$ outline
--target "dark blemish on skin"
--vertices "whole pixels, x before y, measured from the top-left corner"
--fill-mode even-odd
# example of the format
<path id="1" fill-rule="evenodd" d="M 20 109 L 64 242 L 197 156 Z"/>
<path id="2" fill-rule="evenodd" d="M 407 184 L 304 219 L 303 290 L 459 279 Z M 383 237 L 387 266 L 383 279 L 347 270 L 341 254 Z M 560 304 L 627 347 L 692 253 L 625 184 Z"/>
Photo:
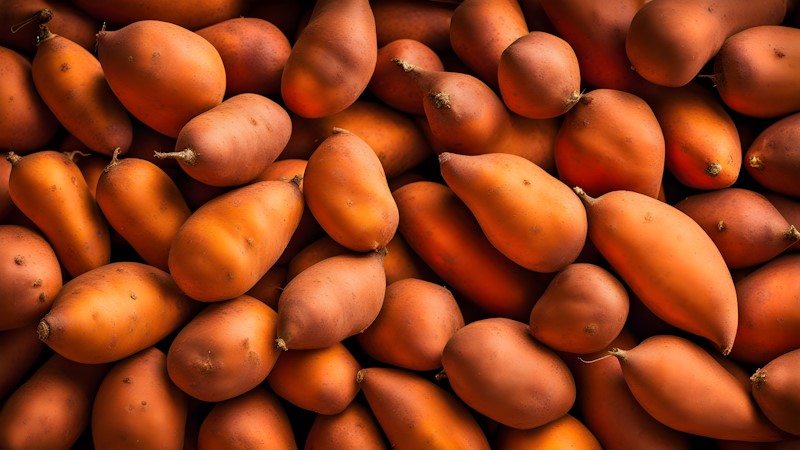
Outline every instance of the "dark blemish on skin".
<path id="1" fill-rule="evenodd" d="M 65 72 L 69 71 L 71 68 L 70 64 L 65 62 L 66 63 L 62 63 L 60 67 L 60 71 Z"/>
<path id="2" fill-rule="evenodd" d="M 25 260 L 24 256 L 20 255 L 18 255 L 14 257 L 14 262 L 16 265 L 20 265 L 20 266 L 25 264 Z"/>

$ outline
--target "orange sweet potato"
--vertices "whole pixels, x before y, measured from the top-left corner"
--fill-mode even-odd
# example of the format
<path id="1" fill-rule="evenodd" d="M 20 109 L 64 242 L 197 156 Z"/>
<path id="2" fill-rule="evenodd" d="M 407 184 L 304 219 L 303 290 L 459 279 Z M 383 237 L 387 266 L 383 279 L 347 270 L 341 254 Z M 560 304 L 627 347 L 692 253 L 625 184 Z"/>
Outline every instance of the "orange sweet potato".
<path id="1" fill-rule="evenodd" d="M 193 117 L 217 105 L 223 100 L 226 86 L 225 68 L 218 51 L 210 42 L 186 28 L 171 22 L 150 19 L 131 22 L 116 30 L 100 30 L 97 39 L 97 56 L 111 90 L 130 113 L 146 125 L 167 136 L 176 137 L 184 125 Z"/>
<path id="2" fill-rule="evenodd" d="M 51 150 L 42 150 L 23 156 L 9 153 L 8 158 L 13 163 L 9 181 L 9 192 L 12 200 L 19 210 L 39 228 L 52 246 L 61 263 L 71 277 L 109 263 L 111 256 L 111 245 L 107 221 L 103 216 L 78 166 L 65 154 Z"/>

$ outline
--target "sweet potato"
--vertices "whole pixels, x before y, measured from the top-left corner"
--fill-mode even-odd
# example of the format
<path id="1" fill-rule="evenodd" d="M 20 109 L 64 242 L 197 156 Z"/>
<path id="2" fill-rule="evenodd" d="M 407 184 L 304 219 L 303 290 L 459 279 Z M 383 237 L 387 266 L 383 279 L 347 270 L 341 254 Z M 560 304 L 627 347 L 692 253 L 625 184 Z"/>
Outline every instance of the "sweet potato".
<path id="1" fill-rule="evenodd" d="M 42 150 L 21 157 L 10 151 L 8 158 L 12 165 L 9 181 L 9 194 L 16 207 L 39 228 L 52 246 L 60 262 L 70 276 L 74 277 L 108 263 L 111 257 L 111 246 L 108 225 L 77 165 L 65 154 L 51 150 Z"/>
<path id="2" fill-rule="evenodd" d="M 791 224 L 800 223 L 800 200 L 789 196 L 770 191 L 761 191 L 760 193 L 770 201 L 773 205 L 786 219 Z M 800 250 L 800 240 L 788 248 L 787 251 L 796 251 Z"/>
<path id="3" fill-rule="evenodd" d="M 286 265 L 274 265 L 262 277 L 246 294 L 258 299 L 269 306 L 276 311 L 278 299 L 286 283 L 288 271 Z"/>
<path id="4" fill-rule="evenodd" d="M 58 354 L 51 354 L 37 370 L 6 399 L 0 410 L 0 447 L 11 450 L 18 449 L 44 448 L 56 450 L 68 450 L 73 446 L 90 423 L 93 399 L 105 375 L 109 368 L 109 364 L 85 364 L 73 361 Z"/>
<path id="5" fill-rule="evenodd" d="M 166 367 L 170 378 L 175 385 L 191 396 L 205 402 L 218 402 L 241 395 L 263 382 L 274 366 L 279 354 L 272 343 L 275 335 L 276 313 L 264 303 L 248 295 L 243 295 L 232 299 L 209 304 L 181 328 L 170 344 L 166 357 Z"/>
<path id="6" fill-rule="evenodd" d="M 38 150 L 49 142 L 61 128 L 59 121 L 40 96 L 32 80 L 31 61 L 20 53 L 5 47 L 0 47 L 0 97 L 11 100 L 0 105 L 0 148 L 20 154 L 25 154 Z"/>
<path id="7" fill-rule="evenodd" d="M 695 220 L 713 240 L 730 269 L 738 269 L 757 266 L 772 259 L 800 240 L 800 233 L 766 197 L 751 189 L 730 187 L 690 195 L 674 204 L 675 207 Z"/>
<path id="8" fill-rule="evenodd" d="M 576 260 L 585 243 L 587 228 L 585 209 L 568 186 L 528 159 L 515 155 L 503 153 L 488 153 L 480 155 L 462 155 L 446 152 L 439 155 L 440 171 L 445 182 L 472 212 L 489 241 L 510 260 L 532 271 L 548 273 L 556 272 Z"/>
<path id="9" fill-rule="evenodd" d="M 503 101 L 511 111 L 528 118 L 549 118 L 563 115 L 573 107 L 581 96 L 581 78 L 578 60 L 573 49 L 566 41 L 555 35 L 541 31 L 531 31 L 508 44 L 501 54 L 497 67 L 497 84 Z"/>
<path id="10" fill-rule="evenodd" d="M 550 172 L 553 168 L 553 147 L 559 123 L 554 119 L 531 119 L 512 113 L 503 102 L 499 94 L 477 77 L 467 73 L 451 71 L 435 71 L 422 68 L 401 60 L 397 60 L 398 67 L 416 82 L 423 100 L 427 130 L 436 153 L 449 152 L 472 155 L 496 152 L 511 153 L 528 159 Z"/>
<path id="11" fill-rule="evenodd" d="M 619 363 L 612 358 L 608 358 L 608 350 L 615 348 L 626 350 L 633 348 L 639 342 L 629 328 L 624 328 L 608 347 L 598 352 L 581 355 L 562 353 L 563 360 L 568 364 L 575 379 L 577 395 L 575 411 L 580 414 L 583 422 L 592 432 L 606 450 L 622 450 L 647 447 L 656 450 L 688 450 L 692 448 L 693 436 L 688 433 L 671 428 L 658 421 L 643 408 L 632 394 L 626 383 Z"/>
<path id="12" fill-rule="evenodd" d="M 760 186 L 774 192 L 795 197 L 800 196 L 796 175 L 800 169 L 800 152 L 795 144 L 800 137 L 800 113 L 794 113 L 773 122 L 757 135 L 744 154 L 744 167 L 748 175 Z"/>
<path id="13" fill-rule="evenodd" d="M 0 227 L 0 281 L 0 330 L 8 330 L 36 323 L 50 308 L 62 285 L 62 270 L 54 250 L 45 238 L 35 231 L 23 226 L 2 223 Z"/>
<path id="14" fill-rule="evenodd" d="M 796 419 L 800 414 L 800 375 L 796 369 L 800 363 L 800 348 L 787 352 L 771 360 L 766 364 L 755 371 L 751 377 L 752 386 L 751 392 L 759 408 L 771 422 L 781 429 L 791 434 L 800 436 L 800 425 Z"/>
<path id="15" fill-rule="evenodd" d="M 92 439 L 95 449 L 118 449 L 152 447 L 176 450 L 183 449 L 188 410 L 189 396 L 172 383 L 167 372 L 167 357 L 163 352 L 155 347 L 150 347 L 113 364 L 102 380 L 92 403 L 91 421 Z"/>
<path id="16" fill-rule="evenodd" d="M 449 31 L 453 11 L 456 5 L 445 2 L 435 2 L 415 0 L 372 0 L 370 4 L 375 19 L 377 44 L 382 47 L 397 39 L 413 39 L 419 41 L 438 53 L 446 52 L 451 50 L 450 35 Z"/>
<path id="17" fill-rule="evenodd" d="M 294 450 L 298 448 L 291 422 L 286 410 L 277 397 L 263 386 L 258 386 L 244 394 L 215 404 L 201 422 L 196 446 L 201 449 L 216 450 L 242 450 L 261 447 L 267 447 L 279 450 Z"/>
<path id="18" fill-rule="evenodd" d="M 695 221 L 675 207 L 646 195 L 630 191 L 612 191 L 593 199 L 578 187 L 574 189 L 585 203 L 588 217 L 588 236 L 619 277 L 644 304 L 662 320 L 683 330 L 708 339 L 725 355 L 731 352 L 738 323 L 737 295 L 731 274 L 722 256 L 713 241 Z"/>
<path id="19" fill-rule="evenodd" d="M 50 310 L 38 323 L 37 331 L 40 339 L 55 351 L 69 359 L 87 364 L 98 364 L 114 362 L 154 345 L 187 322 L 197 311 L 201 304 L 190 299 L 180 291 L 168 273 L 146 264 L 130 261 L 111 262 L 69 280 L 56 297 Z"/>
<path id="20" fill-rule="evenodd" d="M 447 288 L 422 279 L 408 278 L 391 283 L 387 286 L 381 311 L 374 321 L 361 333 L 355 336 L 361 349 L 372 358 L 378 361 L 409 370 L 422 371 L 434 370 L 441 367 L 442 350 L 452 335 L 464 325 L 464 318 L 456 300 Z"/>
<path id="21" fill-rule="evenodd" d="M 800 337 L 796 331 L 800 325 L 800 310 L 798 306 L 798 294 L 800 287 L 794 275 L 800 265 L 800 254 L 792 252 L 780 255 L 760 266 L 740 279 L 735 283 L 738 302 L 739 324 L 731 356 L 738 361 L 746 363 L 763 365 L 782 354 L 800 347 Z"/>
<path id="22" fill-rule="evenodd" d="M 382 431 L 371 411 L 359 401 L 352 401 L 341 413 L 333 415 L 317 414 L 313 420 L 307 434 L 304 449 L 309 450 L 323 450 L 331 448 L 356 448 L 366 450 L 388 450 Z"/>
<path id="23" fill-rule="evenodd" d="M 468 407 L 451 393 L 416 372 L 403 369 L 387 367 L 370 367 L 359 370 L 357 380 L 372 412 L 389 441 L 392 448 L 430 448 L 489 449 L 490 446 L 483 431 Z"/>
<path id="24" fill-rule="evenodd" d="M 689 83 L 718 52 L 726 38 L 741 30 L 760 25 L 777 25 L 783 21 L 787 10 L 787 0 L 773 0 L 756 3 L 743 0 L 737 0 L 720 3 L 708 0 L 701 1 L 687 0 L 659 0 L 647 2 L 639 9 L 631 20 L 626 39 L 626 53 L 633 67 L 642 77 L 658 85 L 676 87 Z"/>
<path id="25" fill-rule="evenodd" d="M 224 187 L 244 185 L 253 181 L 274 161 L 288 143 L 292 130 L 291 118 L 283 107 L 267 97 L 252 93 L 243 93 L 228 98 L 218 105 L 193 117 L 182 127 L 177 135 L 174 152 L 156 153 L 159 158 L 176 158 L 180 166 L 188 175 L 205 184 Z"/>
<path id="26" fill-rule="evenodd" d="M 101 30 L 97 37 L 97 56 L 111 90 L 130 113 L 146 125 L 170 137 L 177 137 L 181 129 L 191 118 L 221 103 L 225 94 L 226 82 L 225 68 L 218 51 L 210 42 L 193 32 L 172 22 L 148 19 L 132 22 L 116 30 Z"/>
<path id="27" fill-rule="evenodd" d="M 235 17 L 218 22 L 197 30 L 196 33 L 208 40 L 219 52 L 224 64 L 226 73 L 226 95 L 231 96 L 244 93 L 250 93 L 271 96 L 279 94 L 282 71 L 291 49 L 291 44 L 285 34 L 273 23 L 257 17 Z"/>
<path id="28" fill-rule="evenodd" d="M 35 325 L 31 324 L 8 330 L 0 331 L 0 345 L 4 350 L 4 356 L 0 361 L 0 399 L 5 400 L 20 384 L 26 380 L 29 373 L 36 369 L 36 365 L 45 348 L 44 344 L 38 339 Z"/>
<path id="29" fill-rule="evenodd" d="M 666 149 L 665 139 L 658 120 L 649 105 L 641 98 L 628 92 L 601 88 L 586 93 L 565 115 L 555 142 L 555 162 L 559 179 L 569 186 L 581 186 L 589 195 L 597 196 L 610 191 L 624 189 L 638 192 L 656 198 L 660 191 L 665 167 Z"/>
<path id="30" fill-rule="evenodd" d="M 694 81 L 681 87 L 669 88 L 651 85 L 638 91 L 637 95 L 644 99 L 652 109 L 661 127 L 665 143 L 665 168 L 684 186 L 694 189 L 711 190 L 730 186 L 738 180 L 742 165 L 742 146 L 738 130 L 731 116 L 715 94 Z"/>
<path id="31" fill-rule="evenodd" d="M 767 442 L 785 440 L 789 435 L 773 425 L 760 410 L 748 390 L 704 349 L 692 341 L 676 335 L 657 335 L 645 339 L 629 350 L 613 349 L 608 352 L 619 360 L 626 383 L 637 400 L 648 413 L 661 422 L 674 429 L 696 435 L 719 439 Z M 691 368 L 691 376 L 687 376 L 686 368 Z"/>
<path id="32" fill-rule="evenodd" d="M 0 221 L 4 221 L 6 217 L 10 215 L 16 208 L 9 194 L 9 179 L 12 165 L 8 159 L 4 157 L 0 157 Z"/>
<path id="33" fill-rule="evenodd" d="M 324 0 L 316 2 L 306 25 L 296 39 L 285 65 L 281 80 L 281 95 L 287 108 L 302 117 L 324 117 L 341 111 L 353 103 L 365 90 L 374 70 L 377 56 L 377 43 L 374 17 L 368 0 Z"/>
<path id="34" fill-rule="evenodd" d="M 447 185 L 431 181 L 416 181 L 400 187 L 393 194 L 400 210 L 399 232 L 414 251 L 454 292 L 457 297 L 476 306 L 485 313 L 523 320 L 528 320 L 534 302 L 544 290 L 552 276 L 529 271 L 514 263 L 493 246 L 468 208 Z"/>
<path id="35" fill-rule="evenodd" d="M 57 34 L 51 33 L 47 26 L 42 26 L 35 55 L 32 61 L 31 68 L 34 83 L 38 93 L 63 126 L 74 136 L 92 151 L 109 156 L 117 150 L 120 154 L 126 154 L 131 145 L 133 132 L 131 118 L 128 112 L 109 86 L 100 63 L 92 53 L 77 43 Z"/>
<path id="36" fill-rule="evenodd" d="M 341 413 L 352 403 L 359 391 L 359 387 L 355 380 L 356 374 L 361 367 L 355 357 L 343 343 L 336 343 L 331 346 L 315 349 L 282 352 L 266 381 L 275 394 L 297 407 L 320 414 L 332 415 Z"/>
<path id="37" fill-rule="evenodd" d="M 297 252 L 291 259 L 288 264 L 287 281 L 289 281 L 309 267 L 329 257 L 349 253 L 351 252 L 348 248 L 340 244 L 328 235 L 325 235 L 312 242 Z"/>
<path id="38" fill-rule="evenodd" d="M 395 177 L 421 164 L 432 152 L 430 144 L 417 124 L 411 117 L 380 102 L 360 99 L 342 111 L 326 117 L 313 119 L 303 118 L 291 113 L 293 128 L 292 136 L 278 159 L 307 159 L 323 139 L 330 135 L 334 127 L 347 130 L 361 137 L 378 155 L 387 178 Z"/>
<path id="39" fill-rule="evenodd" d="M 554 350 L 581 354 L 595 352 L 607 347 L 621 331 L 628 317 L 629 297 L 625 286 L 617 277 L 602 267 L 591 263 L 573 263 L 560 270 L 551 281 L 547 288 L 534 305 L 529 320 L 529 331 L 532 336 Z"/>
<path id="40" fill-rule="evenodd" d="M 529 429 L 518 429 L 506 426 L 502 426 L 496 431 L 492 442 L 494 447 L 499 450 L 508 450 L 524 448 L 568 448 L 578 450 L 601 450 L 602 448 L 596 437 L 592 433 L 581 421 L 571 414 L 567 414 L 542 426 Z"/>
<path id="41" fill-rule="evenodd" d="M 800 40 L 800 29 L 788 26 L 772 25 L 763 25 L 749 28 L 736 33 L 725 40 L 713 61 L 714 72 L 711 77 L 723 102 L 734 111 L 750 117 L 767 118 L 777 118 L 800 111 L 800 89 L 795 81 L 795 69 L 800 63 L 800 51 L 797 47 Z"/>
<path id="42" fill-rule="evenodd" d="M 450 43 L 455 54 L 477 77 L 493 88 L 498 88 L 498 66 L 503 52 L 508 46 L 519 38 L 529 33 L 528 25 L 517 0 L 462 0 L 454 9 L 450 23 Z"/>
<path id="43" fill-rule="evenodd" d="M 502 100 L 489 85 L 477 77 L 467 73 L 432 70 L 417 66 L 402 60 L 397 60 L 398 70 L 402 70 L 405 74 L 416 82 L 418 89 L 417 93 L 423 100 L 424 113 L 432 135 L 436 141 L 449 151 L 468 154 L 484 153 L 495 145 L 499 135 L 507 133 L 511 125 L 510 114 Z"/>
<path id="44" fill-rule="evenodd" d="M 105 167 L 97 181 L 96 201 L 111 227 L 124 238 L 147 263 L 162 270 L 168 270 L 168 257 L 172 241 L 178 230 L 192 213 L 178 187 L 164 170 L 144 159 L 114 157 Z"/>
<path id="45" fill-rule="evenodd" d="M 384 259 L 384 267 L 386 278 L 387 286 L 393 282 L 408 278 L 414 278 L 434 282 L 439 282 L 439 279 L 427 264 L 413 251 L 400 233 L 395 233 L 394 237 L 390 240 L 386 247 L 387 253 Z"/>
<path id="46" fill-rule="evenodd" d="M 178 286 L 193 299 L 210 302 L 234 298 L 247 292 L 275 263 L 285 248 L 298 225 L 304 206 L 302 193 L 293 181 L 264 181 L 238 187 L 209 201 L 196 210 L 178 230 L 170 247 L 168 258 L 169 270 Z"/>
<path id="47" fill-rule="evenodd" d="M 643 83 L 644 79 L 631 69 L 625 48 L 625 42 L 630 23 L 634 15 L 646 1 L 642 0 L 632 0 L 618 1 L 611 4 L 595 2 L 591 0 L 539 0 L 541 9 L 552 24 L 553 32 L 569 43 L 574 51 L 578 61 L 582 80 L 593 87 L 626 91 Z"/>
<path id="48" fill-rule="evenodd" d="M 383 302 L 386 287 L 383 266 L 384 253 L 378 251 L 365 253 L 350 252 L 325 259 L 307 268 L 296 276 L 285 286 L 278 303 L 278 321 L 276 345 L 282 349 L 312 349 L 330 346 L 362 331 L 373 322 L 379 313 Z"/>
<path id="49" fill-rule="evenodd" d="M 36 50 L 36 36 L 39 30 L 38 25 L 47 24 L 61 35 L 76 42 L 86 49 L 91 51 L 94 47 L 96 33 L 101 25 L 101 21 L 91 16 L 70 1 L 62 0 L 8 0 L 3 3 L 3 8 L 0 12 L 0 45 L 14 50 L 28 56 L 32 56 Z"/>
<path id="50" fill-rule="evenodd" d="M 383 168 L 376 153 L 365 141 L 355 134 L 337 128 L 324 140 L 310 156 L 304 174 L 304 196 L 309 209 L 325 232 L 340 244 L 356 252 L 374 251 L 384 248 L 395 234 L 399 219 L 398 209 L 388 185 Z"/>
<path id="51" fill-rule="evenodd" d="M 387 43 L 378 49 L 375 71 L 368 85 L 368 90 L 385 104 L 404 112 L 417 115 L 424 115 L 422 96 L 418 95 L 418 89 L 415 83 L 401 72 L 397 70 L 395 60 L 402 60 L 419 67 L 431 70 L 444 71 L 444 66 L 438 54 L 421 42 L 413 39 L 401 38 Z"/>
<path id="52" fill-rule="evenodd" d="M 553 350 L 531 337 L 526 323 L 505 318 L 495 317 L 471 322 L 455 332 L 444 347 L 442 354 L 443 370 L 450 386 L 458 397 L 474 410 L 503 425 L 521 429 L 539 427 L 561 417 L 571 409 L 575 401 L 576 393 L 574 380 L 567 366 Z M 494 370 L 502 366 L 504 370 Z M 533 372 L 540 375 L 532 377 Z"/>

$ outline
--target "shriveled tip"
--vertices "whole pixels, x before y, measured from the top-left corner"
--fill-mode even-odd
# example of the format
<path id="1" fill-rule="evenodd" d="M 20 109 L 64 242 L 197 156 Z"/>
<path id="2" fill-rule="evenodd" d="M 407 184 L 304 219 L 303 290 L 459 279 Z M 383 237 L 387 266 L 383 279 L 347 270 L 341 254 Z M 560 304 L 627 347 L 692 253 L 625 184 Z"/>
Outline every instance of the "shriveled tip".
<path id="1" fill-rule="evenodd" d="M 626 360 L 627 360 L 627 352 L 624 350 L 616 347 L 609 350 L 607 354 L 614 356 L 619 360 L 622 362 Z"/>
<path id="2" fill-rule="evenodd" d="M 573 190 L 583 202 L 583 203 L 587 205 L 592 203 L 595 199 L 592 197 L 587 193 L 580 187 L 578 186 L 574 186 Z"/>
<path id="3" fill-rule="evenodd" d="M 366 374 L 365 369 L 360 369 L 356 374 L 356 382 L 359 384 L 363 382 L 365 378 Z"/>
<path id="4" fill-rule="evenodd" d="M 287 351 L 289 350 L 287 345 L 283 338 L 278 338 L 275 340 L 276 348 L 280 350 Z"/>
<path id="5" fill-rule="evenodd" d="M 766 371 L 762 368 L 758 368 L 750 378 L 751 383 L 754 388 L 758 389 L 762 387 L 766 381 L 767 375 Z"/>
<path id="6" fill-rule="evenodd" d="M 400 67 L 405 71 L 403 72 L 411 72 L 415 70 L 416 66 L 403 60 L 399 58 L 392 58 L 391 61 L 398 65 Z"/>
<path id="7" fill-rule="evenodd" d="M 451 159 L 452 155 L 452 153 L 448 152 L 443 152 L 438 155 L 438 160 L 439 164 L 443 164 L 447 162 Z"/>
<path id="8" fill-rule="evenodd" d="M 42 341 L 46 341 L 50 336 L 51 328 L 49 322 L 44 318 L 40 320 L 37 326 L 37 334 L 38 338 Z"/>

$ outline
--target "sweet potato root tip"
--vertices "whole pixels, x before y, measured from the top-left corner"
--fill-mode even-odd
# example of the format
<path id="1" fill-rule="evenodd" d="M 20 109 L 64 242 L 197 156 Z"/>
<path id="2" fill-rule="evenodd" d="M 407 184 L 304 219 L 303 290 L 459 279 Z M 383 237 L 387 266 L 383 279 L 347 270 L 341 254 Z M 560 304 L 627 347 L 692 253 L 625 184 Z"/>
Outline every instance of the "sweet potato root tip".
<path id="1" fill-rule="evenodd" d="M 180 151 L 170 152 L 154 152 L 154 156 L 160 159 L 174 158 L 185 163 L 189 165 L 195 165 L 197 162 L 198 154 L 191 148 L 186 148 Z"/>
<path id="2" fill-rule="evenodd" d="M 111 161 L 103 168 L 103 172 L 109 172 L 112 168 L 120 164 L 119 156 L 120 148 L 118 147 L 116 148 L 115 148 L 113 152 Z"/>
<path id="3" fill-rule="evenodd" d="M 800 233 L 794 225 L 790 225 L 789 229 L 786 232 L 786 239 L 795 242 L 799 240 L 800 240 Z"/>
<path id="4" fill-rule="evenodd" d="M 437 109 L 441 109 L 445 108 L 448 109 L 452 107 L 452 103 L 449 94 L 445 92 L 432 92 L 428 94 L 428 98 L 431 102 Z"/>
<path id="5" fill-rule="evenodd" d="M 395 63 L 403 69 L 406 73 L 414 71 L 416 68 L 416 66 L 401 59 L 397 58 L 392 58 L 392 60 L 391 61 Z"/>
<path id="6" fill-rule="evenodd" d="M 37 328 L 37 333 L 38 337 L 41 341 L 45 341 L 49 338 L 51 329 L 49 322 L 44 318 L 39 321 Z"/>
<path id="7" fill-rule="evenodd" d="M 711 176 L 714 177 L 718 175 L 722 170 L 722 166 L 720 164 L 716 163 L 709 163 L 707 167 L 706 168 L 706 173 Z"/>
<path id="8" fill-rule="evenodd" d="M 284 351 L 288 351 L 288 347 L 284 339 L 282 338 L 278 338 L 275 340 L 276 348 Z"/>
<path id="9" fill-rule="evenodd" d="M 609 355 L 614 356 L 620 360 L 620 362 L 624 362 L 627 358 L 627 352 L 620 348 L 616 347 L 614 348 L 613 348 L 608 351 Z"/>
<path id="10" fill-rule="evenodd" d="M 763 170 L 764 168 L 764 163 L 762 159 L 755 155 L 749 159 L 748 164 L 752 167 L 759 170 Z"/>
<path id="11" fill-rule="evenodd" d="M 41 10 L 36 12 L 32 16 L 14 25 L 10 28 L 10 32 L 14 34 L 20 31 L 24 27 L 30 24 L 35 22 L 41 25 L 47 23 L 53 18 L 54 14 L 51 9 L 45 8 Z"/>
<path id="12" fill-rule="evenodd" d="M 762 368 L 758 368 L 753 374 L 750 378 L 752 384 L 755 389 L 758 389 L 762 387 L 766 381 L 767 375 L 766 371 Z"/>

